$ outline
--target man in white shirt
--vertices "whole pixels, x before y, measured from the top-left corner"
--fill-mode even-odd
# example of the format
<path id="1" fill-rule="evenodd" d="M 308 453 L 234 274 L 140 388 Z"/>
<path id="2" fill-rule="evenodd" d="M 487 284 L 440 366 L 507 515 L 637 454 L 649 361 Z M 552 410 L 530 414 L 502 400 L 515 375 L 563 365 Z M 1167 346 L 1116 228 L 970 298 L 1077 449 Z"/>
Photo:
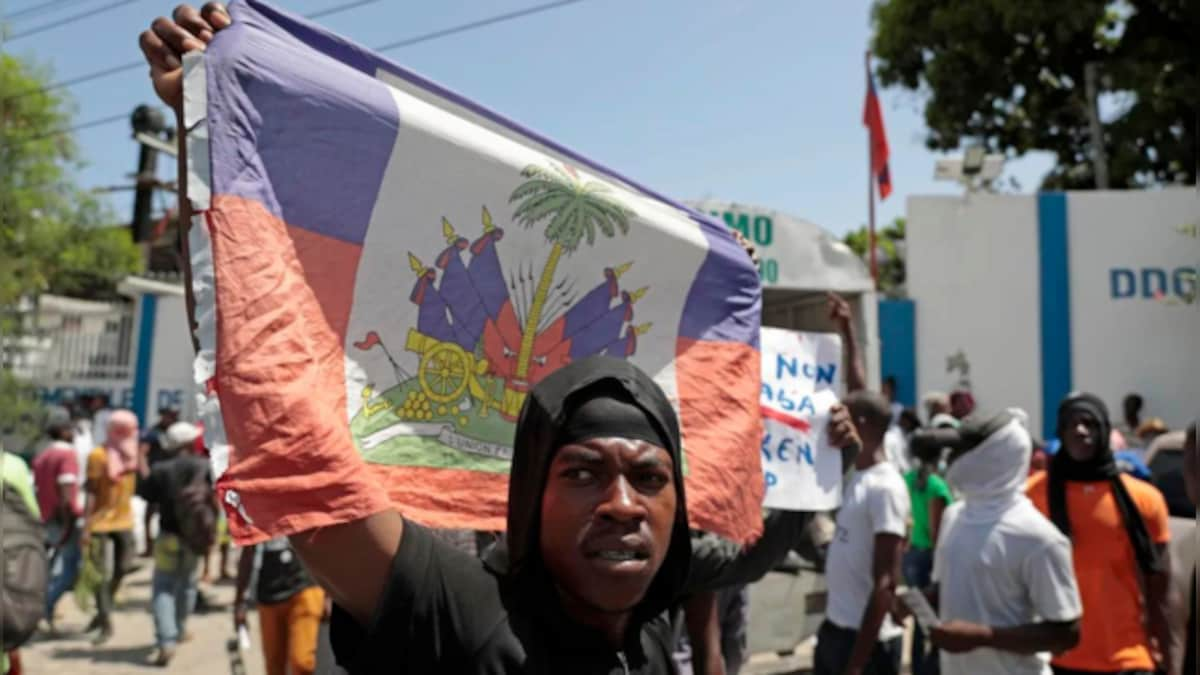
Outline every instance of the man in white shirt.
<path id="1" fill-rule="evenodd" d="M 883 438 L 892 418 L 887 400 L 877 394 L 860 391 L 848 395 L 844 401 L 862 438 L 863 447 L 855 462 L 856 473 L 849 478 L 837 519 L 837 530 L 828 552 L 826 563 L 828 604 L 826 620 L 820 628 L 814 662 L 815 675 L 896 675 L 900 668 L 902 629 L 890 619 L 911 502 L 902 475 L 886 457 Z"/>
<path id="2" fill-rule="evenodd" d="M 940 624 L 931 631 L 932 642 L 941 649 L 941 675 L 1051 675 L 1045 652 L 1063 652 L 1078 643 L 1082 607 L 1073 569 L 1070 541 L 1025 497 L 1025 485 L 1032 445 L 1029 434 L 1010 412 L 988 417 L 981 415 L 969 416 L 959 429 L 923 430 L 913 435 L 912 448 L 921 458 L 938 456 L 944 448 L 951 448 L 946 478 L 964 498 L 945 514 L 934 558 L 935 599 L 940 606 Z"/>

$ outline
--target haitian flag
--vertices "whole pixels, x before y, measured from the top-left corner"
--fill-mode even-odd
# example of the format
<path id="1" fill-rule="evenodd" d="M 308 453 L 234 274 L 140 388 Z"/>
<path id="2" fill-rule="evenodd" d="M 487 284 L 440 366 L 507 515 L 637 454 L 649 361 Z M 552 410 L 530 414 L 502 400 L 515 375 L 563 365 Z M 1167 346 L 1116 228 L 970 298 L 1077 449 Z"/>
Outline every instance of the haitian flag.
<path id="1" fill-rule="evenodd" d="M 529 389 L 547 374 L 575 359 L 600 354 L 631 360 L 654 377 L 679 409 L 685 452 L 689 509 L 694 525 L 746 542 L 760 533 L 762 500 L 759 336 L 761 289 L 753 264 L 726 227 L 315 25 L 256 0 L 231 4 L 232 25 L 184 63 L 189 195 L 195 212 L 189 238 L 198 381 L 204 385 L 210 447 L 232 449 L 217 488 L 241 544 L 360 518 L 391 507 L 428 526 L 503 530 L 514 424 Z"/>
<path id="2" fill-rule="evenodd" d="M 870 148 L 870 172 L 877 182 L 881 201 L 889 196 L 892 191 L 889 164 L 889 148 L 885 131 L 881 106 L 877 95 L 868 60 L 867 71 L 867 92 L 864 104 L 863 119 L 863 124 L 868 128 Z"/>

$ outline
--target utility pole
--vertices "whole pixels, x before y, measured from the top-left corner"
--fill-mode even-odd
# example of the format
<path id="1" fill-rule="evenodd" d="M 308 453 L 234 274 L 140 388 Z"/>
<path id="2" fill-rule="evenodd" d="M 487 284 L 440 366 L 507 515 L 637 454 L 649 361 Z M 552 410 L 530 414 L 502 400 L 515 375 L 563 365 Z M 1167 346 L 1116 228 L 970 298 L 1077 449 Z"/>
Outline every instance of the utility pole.
<path id="1" fill-rule="evenodd" d="M 1109 181 L 1106 152 L 1104 144 L 1103 131 L 1099 116 L 1098 103 L 1098 63 L 1094 61 L 1088 61 L 1084 67 L 1085 92 L 1086 100 L 1085 105 L 1089 123 L 1091 153 L 1096 189 L 1109 189 Z"/>
<path id="2" fill-rule="evenodd" d="M 159 151 L 145 143 L 139 143 L 138 166 L 135 183 L 135 194 L 132 217 L 130 225 L 133 241 L 137 243 L 148 242 L 151 236 L 151 218 L 154 191 L 157 185 L 157 163 Z M 160 138 L 167 129 L 164 117 L 159 110 L 147 105 L 140 105 L 132 112 L 131 125 L 135 136 L 142 133 Z"/>

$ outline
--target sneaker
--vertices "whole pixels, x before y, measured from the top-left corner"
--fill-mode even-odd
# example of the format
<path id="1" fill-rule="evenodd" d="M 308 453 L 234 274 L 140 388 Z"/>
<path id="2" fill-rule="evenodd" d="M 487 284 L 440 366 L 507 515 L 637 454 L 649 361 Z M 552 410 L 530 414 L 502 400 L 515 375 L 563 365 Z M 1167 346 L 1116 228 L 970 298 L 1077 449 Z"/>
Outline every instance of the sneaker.
<path id="1" fill-rule="evenodd" d="M 167 667 L 174 656 L 175 652 L 175 647 L 161 647 L 156 649 L 152 656 L 151 663 L 156 666 L 161 667 Z"/>

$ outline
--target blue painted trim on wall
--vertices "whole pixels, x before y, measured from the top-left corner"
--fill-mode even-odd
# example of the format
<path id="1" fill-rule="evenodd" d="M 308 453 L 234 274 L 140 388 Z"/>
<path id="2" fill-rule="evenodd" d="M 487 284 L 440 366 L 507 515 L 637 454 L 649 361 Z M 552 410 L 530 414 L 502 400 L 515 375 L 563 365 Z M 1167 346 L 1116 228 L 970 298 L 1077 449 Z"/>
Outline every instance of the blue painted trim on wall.
<path id="1" fill-rule="evenodd" d="M 1043 432 L 1045 438 L 1056 437 L 1057 404 L 1071 391 L 1073 384 L 1071 343 L 1070 284 L 1067 195 L 1063 193 L 1043 193 L 1038 195 L 1038 245 L 1040 289 L 1040 339 L 1042 386 Z"/>
<path id="2" fill-rule="evenodd" d="M 893 376 L 897 380 L 896 400 L 908 407 L 915 407 L 917 402 L 915 331 L 915 303 L 911 300 L 879 300 L 878 312 L 881 365 L 881 377 Z"/>
<path id="3" fill-rule="evenodd" d="M 138 416 L 140 423 L 144 426 L 147 419 L 147 408 L 156 320 L 157 296 L 148 293 L 141 296 L 141 307 L 138 331 L 138 338 L 133 386 L 132 409 Z"/>

